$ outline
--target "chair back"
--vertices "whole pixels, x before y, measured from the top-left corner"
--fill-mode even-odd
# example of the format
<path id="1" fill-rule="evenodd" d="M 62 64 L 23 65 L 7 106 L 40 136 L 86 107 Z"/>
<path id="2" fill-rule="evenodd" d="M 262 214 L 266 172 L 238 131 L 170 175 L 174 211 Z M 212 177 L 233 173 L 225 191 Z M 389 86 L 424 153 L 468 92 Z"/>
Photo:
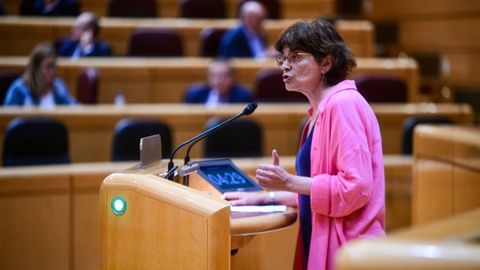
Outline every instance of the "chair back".
<path id="1" fill-rule="evenodd" d="M 231 157 L 258 157 L 262 156 L 262 134 L 260 126 L 256 122 L 249 120 L 237 120 L 222 128 L 209 136 L 205 139 L 204 150 L 204 157 L 208 158 Z M 218 124 L 225 119 L 213 118 L 207 124 L 205 130 Z"/>
<path id="2" fill-rule="evenodd" d="M 33 6 L 34 6 L 35 2 L 35 0 L 22 0 L 20 3 L 19 7 L 19 11 L 18 14 L 22 16 L 29 15 L 34 15 L 35 13 Z"/>
<path id="3" fill-rule="evenodd" d="M 12 82 L 21 75 L 21 73 L 10 71 L 0 71 L 0 101 L 2 105 L 6 95 L 6 94 Z"/>
<path id="4" fill-rule="evenodd" d="M 200 51 L 199 55 L 203 57 L 213 57 L 217 56 L 217 55 L 223 35 L 226 33 L 227 29 L 223 28 L 215 28 L 210 27 L 203 29 L 200 34 Z"/>
<path id="5" fill-rule="evenodd" d="M 97 104 L 97 97 L 99 81 L 99 73 L 98 69 L 92 67 L 88 67 L 80 71 L 80 72 L 77 78 L 77 91 L 76 95 L 79 102 L 85 104 Z"/>
<path id="6" fill-rule="evenodd" d="M 262 70 L 257 73 L 255 80 L 255 87 L 256 100 L 260 102 L 307 102 L 306 98 L 303 94 L 286 90 L 285 87 L 282 76 L 282 71 L 273 69 L 272 70 L 268 69 L 269 70 Z"/>
<path id="7" fill-rule="evenodd" d="M 180 7 L 180 13 L 181 17 L 186 18 L 207 18 L 211 19 L 218 18 L 226 18 L 226 5 L 224 0 L 201 0 L 203 1 L 195 0 L 181 0 Z"/>
<path id="8" fill-rule="evenodd" d="M 169 126 L 159 121 L 155 120 L 125 119 L 121 119 L 117 124 L 114 130 L 112 152 L 112 161 L 119 161 L 140 160 L 140 155 L 139 146 L 140 138 L 158 134 L 160 134 L 161 138 L 162 157 L 165 158 L 169 157 L 171 152 L 172 144 L 171 132 Z"/>
<path id="9" fill-rule="evenodd" d="M 377 102 L 382 103 L 403 103 L 407 102 L 407 87 L 406 82 L 402 79 L 396 77 L 381 75 L 363 75 L 355 78 L 356 85 L 358 90 L 369 103 Z"/>
<path id="10" fill-rule="evenodd" d="M 183 50 L 181 37 L 175 31 L 167 29 L 155 29 L 146 28 L 135 30 L 131 35 L 129 43 L 129 47 L 128 56 L 141 56 L 145 57 L 149 56 L 154 57 L 178 57 L 183 56 Z"/>
<path id="11" fill-rule="evenodd" d="M 18 118 L 11 121 L 7 128 L 3 144 L 3 166 L 10 166 L 32 165 L 51 164 L 65 164 L 70 162 L 69 153 L 69 142 L 67 130 L 63 124 L 55 120 L 39 118 L 32 119 L 28 118 Z"/>
<path id="12" fill-rule="evenodd" d="M 157 17 L 157 0 L 137 0 L 133 1 L 129 0 L 109 0 L 108 5 L 108 9 L 107 13 L 109 17 L 134 17 L 138 18 L 147 17 Z"/>
<path id="13" fill-rule="evenodd" d="M 406 119 L 403 126 L 402 149 L 402 154 L 407 155 L 411 155 L 413 152 L 413 140 L 414 130 L 417 125 L 422 124 L 439 124 L 437 125 L 446 124 L 453 124 L 454 122 L 450 119 L 445 117 L 437 116 L 413 116 Z"/>

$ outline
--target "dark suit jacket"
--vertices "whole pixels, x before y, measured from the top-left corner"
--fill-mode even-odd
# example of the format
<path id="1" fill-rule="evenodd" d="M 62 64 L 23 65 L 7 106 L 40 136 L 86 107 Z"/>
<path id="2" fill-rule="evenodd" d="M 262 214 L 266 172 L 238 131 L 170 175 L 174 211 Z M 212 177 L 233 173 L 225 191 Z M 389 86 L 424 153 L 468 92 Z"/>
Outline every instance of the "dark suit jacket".
<path id="1" fill-rule="evenodd" d="M 201 104 L 206 103 L 208 97 L 211 90 L 211 87 L 207 85 L 198 85 L 198 84 L 189 88 L 185 97 L 184 100 L 185 103 L 196 103 Z M 252 95 L 250 91 L 241 85 L 235 84 L 231 89 L 228 98 L 227 103 L 248 103 L 253 101 Z"/>
<path id="2" fill-rule="evenodd" d="M 83 56 L 87 56 L 97 57 L 106 56 L 110 56 L 112 55 L 112 51 L 110 46 L 105 42 L 101 41 L 97 41 L 94 46 L 94 49 L 89 53 L 85 55 L 80 55 Z M 78 41 L 66 40 L 59 45 L 59 50 L 58 55 L 64 57 L 71 57 L 74 53 L 79 43 Z"/>
<path id="3" fill-rule="evenodd" d="M 247 36 L 241 26 L 236 28 L 232 29 L 225 33 L 221 41 L 218 53 L 219 57 L 229 58 L 236 57 L 254 57 L 254 54 L 248 43 Z M 263 37 L 263 41 L 265 45 L 265 38 Z"/>
<path id="4" fill-rule="evenodd" d="M 53 9 L 46 13 L 44 13 L 44 0 L 35 0 L 33 1 L 26 1 L 22 2 L 21 6 L 21 10 L 20 14 L 23 15 L 47 16 L 78 16 L 80 8 L 77 0 L 61 0 Z"/>

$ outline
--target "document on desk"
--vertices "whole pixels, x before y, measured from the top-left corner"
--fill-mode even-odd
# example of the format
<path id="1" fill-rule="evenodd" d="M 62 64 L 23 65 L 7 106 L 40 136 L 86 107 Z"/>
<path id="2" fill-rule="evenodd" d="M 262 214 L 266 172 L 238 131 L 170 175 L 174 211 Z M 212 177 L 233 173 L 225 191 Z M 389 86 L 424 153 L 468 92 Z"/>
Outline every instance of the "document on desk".
<path id="1" fill-rule="evenodd" d="M 286 212 L 288 206 L 284 205 L 262 205 L 260 206 L 231 206 L 231 211 L 234 212 Z"/>

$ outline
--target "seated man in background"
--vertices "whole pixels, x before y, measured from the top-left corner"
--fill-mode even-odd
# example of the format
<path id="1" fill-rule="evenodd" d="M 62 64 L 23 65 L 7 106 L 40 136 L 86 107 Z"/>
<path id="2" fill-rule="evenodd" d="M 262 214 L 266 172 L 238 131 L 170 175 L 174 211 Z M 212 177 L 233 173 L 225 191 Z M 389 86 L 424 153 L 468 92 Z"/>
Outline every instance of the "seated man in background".
<path id="1" fill-rule="evenodd" d="M 25 0 L 21 2 L 20 11 L 20 15 L 45 16 L 77 16 L 79 13 L 79 5 L 77 0 L 37 0 L 31 1 Z"/>
<path id="2" fill-rule="evenodd" d="M 70 57 L 75 58 L 87 56 L 95 57 L 110 56 L 112 55 L 111 47 L 105 42 L 99 40 L 98 37 L 100 29 L 98 16 L 91 12 L 84 12 L 79 15 L 72 27 L 72 32 L 71 37 L 62 40 L 58 46 L 59 56 Z"/>
<path id="3" fill-rule="evenodd" d="M 202 103 L 209 107 L 214 107 L 220 103 L 248 103 L 254 100 L 253 99 L 251 92 L 246 88 L 236 83 L 235 82 L 233 67 L 225 60 L 214 60 L 209 66 L 207 73 L 207 77 L 208 85 L 196 85 L 187 90 L 187 93 L 184 100 L 185 103 Z"/>
<path id="4" fill-rule="evenodd" d="M 265 58 L 269 52 L 266 52 L 266 38 L 264 33 L 263 24 L 264 21 L 267 16 L 267 12 L 263 5 L 255 1 L 248 1 L 243 4 L 240 9 L 240 26 L 237 27 L 226 32 L 221 41 L 218 53 L 219 57 L 229 58 L 234 57 L 247 57 L 259 59 Z"/>
<path id="5" fill-rule="evenodd" d="M 3 105 L 31 106 L 35 105 L 45 107 L 52 107 L 56 105 L 67 105 L 77 103 L 75 99 L 70 95 L 67 87 L 63 81 L 57 77 L 56 66 L 56 56 L 55 51 L 51 45 L 47 44 L 38 44 L 33 50 L 30 56 L 28 65 L 22 76 L 13 81 L 8 90 Z"/>

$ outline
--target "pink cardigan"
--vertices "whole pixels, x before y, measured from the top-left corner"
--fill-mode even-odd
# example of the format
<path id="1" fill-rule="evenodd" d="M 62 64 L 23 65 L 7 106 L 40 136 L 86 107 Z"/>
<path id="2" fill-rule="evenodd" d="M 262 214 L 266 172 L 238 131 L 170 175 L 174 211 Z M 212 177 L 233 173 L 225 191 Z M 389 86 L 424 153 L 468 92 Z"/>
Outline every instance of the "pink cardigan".
<path id="1" fill-rule="evenodd" d="M 355 238 L 359 238 L 385 235 L 384 226 L 385 204 L 383 156 L 381 137 L 378 122 L 374 113 L 370 106 L 356 89 L 355 82 L 350 80 L 345 80 L 334 86 L 326 95 L 319 104 L 319 115 L 316 121 L 312 140 L 311 153 L 311 175 L 313 179 L 311 190 L 312 232 L 308 265 L 308 269 L 334 269 L 335 255 L 340 246 Z M 309 115 L 313 110 L 309 108 Z"/>

